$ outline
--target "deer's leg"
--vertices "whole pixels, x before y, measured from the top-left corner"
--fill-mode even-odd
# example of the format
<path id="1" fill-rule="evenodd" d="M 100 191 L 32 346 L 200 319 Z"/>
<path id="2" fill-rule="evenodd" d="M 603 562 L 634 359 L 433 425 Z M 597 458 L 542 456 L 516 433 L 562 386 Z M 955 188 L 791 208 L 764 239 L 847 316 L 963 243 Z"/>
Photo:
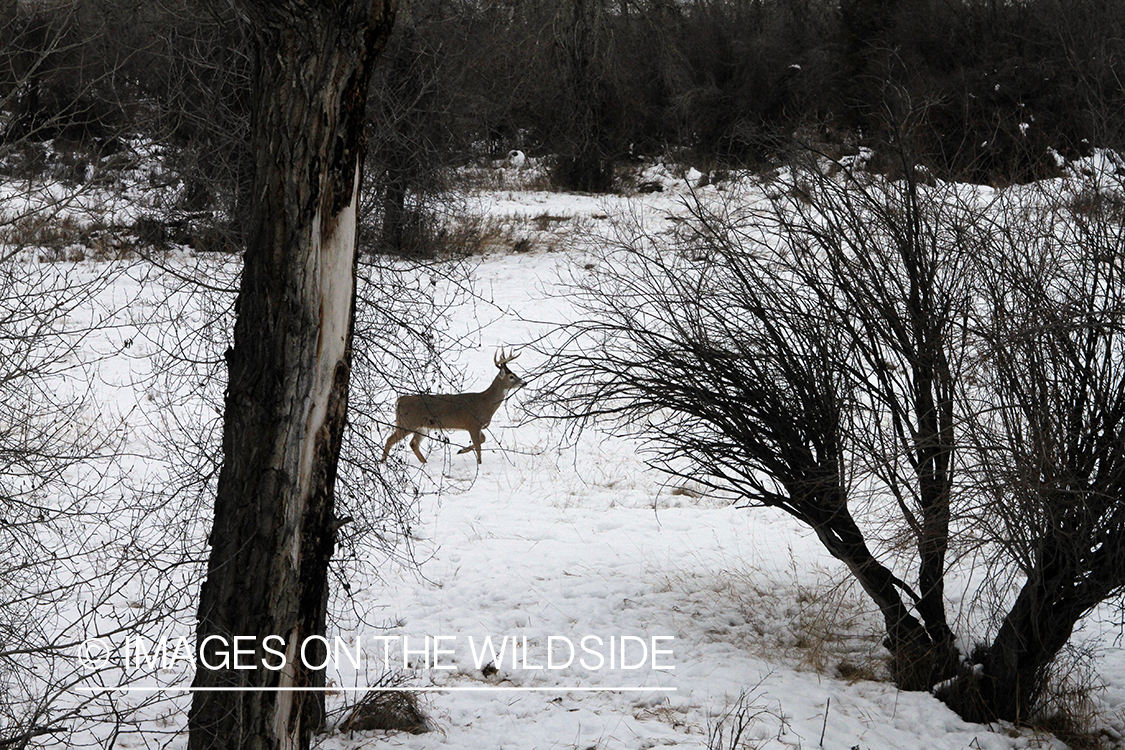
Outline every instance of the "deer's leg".
<path id="1" fill-rule="evenodd" d="M 396 427 L 396 428 L 386 441 L 383 454 L 380 460 L 381 463 L 386 460 L 390 450 L 395 444 L 401 440 L 409 433 L 400 427 Z"/>
<path id="2" fill-rule="evenodd" d="M 426 460 L 420 449 L 421 441 L 425 436 L 425 432 L 422 430 L 416 430 L 410 441 L 410 447 L 418 458 L 421 463 L 425 464 Z"/>
<path id="3" fill-rule="evenodd" d="M 457 453 L 459 455 L 473 451 L 476 447 L 474 443 L 471 444 L 460 449 Z M 485 439 L 482 433 L 480 440 L 481 443 L 483 443 Z"/>
<path id="4" fill-rule="evenodd" d="M 482 455 L 481 446 L 484 441 L 483 433 L 479 428 L 474 430 L 470 430 L 470 434 L 472 441 L 472 448 L 475 450 L 478 464 L 482 464 Z"/>

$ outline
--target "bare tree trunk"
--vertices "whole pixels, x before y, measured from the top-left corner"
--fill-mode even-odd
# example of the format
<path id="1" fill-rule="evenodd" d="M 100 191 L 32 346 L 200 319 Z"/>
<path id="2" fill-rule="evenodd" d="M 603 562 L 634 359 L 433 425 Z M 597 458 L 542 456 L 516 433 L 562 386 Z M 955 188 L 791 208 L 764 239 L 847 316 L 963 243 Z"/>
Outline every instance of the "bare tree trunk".
<path id="1" fill-rule="evenodd" d="M 1031 717 L 1034 699 L 1041 694 L 1048 667 L 1069 639 L 1078 620 L 1104 596 L 1104 590 L 1088 597 L 1083 589 L 1073 596 L 1066 586 L 1043 580 L 1043 575 L 1039 574 L 1025 585 L 984 657 L 982 670 L 977 683 L 979 701 L 950 701 L 954 709 L 970 720 L 989 722 L 998 718 L 1014 722 L 1024 721 Z"/>
<path id="2" fill-rule="evenodd" d="M 878 607 L 883 617 L 886 630 L 884 645 L 891 654 L 891 675 L 896 685 L 905 690 L 928 690 L 932 685 L 931 675 L 934 663 L 934 644 L 926 628 L 909 610 L 903 601 L 900 591 L 912 593 L 908 587 L 872 555 L 861 532 L 846 505 L 846 498 L 842 495 L 838 503 L 803 499 L 797 504 L 807 512 L 796 516 L 812 527 L 825 547 L 833 556 L 842 561 Z M 835 511 L 826 510 L 835 505 Z"/>
<path id="3" fill-rule="evenodd" d="M 328 564 L 335 544 L 334 484 L 347 403 L 355 290 L 357 202 L 363 158 L 366 93 L 373 63 L 391 29 L 396 0 L 356 0 L 331 4 L 244 0 L 238 5 L 252 26 L 256 48 L 252 138 L 255 164 L 251 220 L 232 348 L 229 352 L 222 470 L 219 479 L 207 579 L 202 588 L 197 629 L 199 656 L 194 687 L 315 687 L 324 685 L 324 671 L 304 667 L 301 643 L 325 630 Z M 195 692 L 189 719 L 190 748 L 304 748 L 323 719 L 323 692 Z M 252 669 L 206 667 L 223 664 L 222 650 L 240 635 L 254 656 L 240 659 Z M 265 644 L 286 653 L 284 668 L 272 670 L 280 661 L 262 648 L 267 635 L 285 639 Z M 315 665 L 322 655 L 309 652 L 309 662 Z"/>
<path id="4" fill-rule="evenodd" d="M 971 415 L 965 434 L 973 448 L 972 475 L 985 496 L 987 513 L 1002 520 L 999 551 L 1017 561 L 1027 578 L 991 642 L 973 651 L 973 666 L 942 691 L 941 697 L 964 718 L 975 721 L 1024 721 L 1043 710 L 1054 661 L 1082 617 L 1125 589 L 1125 357 L 1123 289 L 1119 267 L 1123 230 L 1109 212 L 1089 218 L 1067 206 L 1050 215 L 1052 230 L 1063 232 L 1038 245 L 1041 224 L 1019 227 L 1022 217 L 1008 222 L 1003 246 L 981 255 L 993 275 L 983 284 L 986 315 L 976 327 L 984 332 L 984 376 L 993 387 L 986 416 Z"/>
<path id="5" fill-rule="evenodd" d="M 407 214 L 406 209 L 406 199 L 407 189 L 406 178 L 400 173 L 392 175 L 385 186 L 383 205 L 383 220 L 381 236 L 382 249 L 386 252 L 395 254 L 406 253 L 417 248 L 409 248 L 405 247 Z"/>
<path id="6" fill-rule="evenodd" d="M 951 313 L 944 308 L 950 293 L 934 283 L 938 268 L 951 259 L 928 251 L 934 244 L 923 216 L 924 210 L 914 163 L 908 152 L 900 146 L 904 179 L 900 202 L 905 211 L 904 238 L 898 249 L 909 285 L 903 324 L 911 333 L 903 351 L 912 372 L 913 389 L 907 398 L 915 424 L 914 449 L 921 525 L 917 541 L 919 560 L 919 599 L 917 606 L 931 642 L 929 686 L 955 675 L 960 660 L 947 619 L 944 600 L 945 560 L 948 549 L 953 483 L 952 463 L 955 443 L 953 381 L 949 352 L 952 348 L 949 320 Z"/>
<path id="7" fill-rule="evenodd" d="M 843 186 L 818 178 L 817 186 L 830 230 L 814 237 L 829 252 L 828 277 L 822 277 L 819 266 L 803 272 L 825 304 L 834 304 L 838 289 L 847 300 L 836 313 L 848 323 L 848 333 L 872 378 L 859 386 L 889 415 L 890 433 L 869 445 L 872 456 L 884 453 L 882 479 L 893 492 L 915 537 L 918 554 L 918 593 L 914 604 L 925 629 L 923 638 L 912 638 L 909 658 L 917 661 L 896 671 L 896 684 L 925 689 L 956 674 L 960 659 L 946 615 L 944 596 L 945 569 L 949 540 L 955 440 L 954 363 L 961 356 L 956 347 L 953 324 L 967 295 L 941 272 L 963 263 L 956 251 L 945 248 L 929 204 L 921 191 L 911 153 L 901 141 L 888 147 L 896 151 L 902 178 L 885 191 L 850 182 Z M 903 286 L 888 283 L 886 268 L 895 268 Z M 810 217 L 805 226 L 815 227 L 820 220 Z M 899 469 L 898 455 L 905 459 Z M 912 653 L 923 646 L 925 653 Z"/>

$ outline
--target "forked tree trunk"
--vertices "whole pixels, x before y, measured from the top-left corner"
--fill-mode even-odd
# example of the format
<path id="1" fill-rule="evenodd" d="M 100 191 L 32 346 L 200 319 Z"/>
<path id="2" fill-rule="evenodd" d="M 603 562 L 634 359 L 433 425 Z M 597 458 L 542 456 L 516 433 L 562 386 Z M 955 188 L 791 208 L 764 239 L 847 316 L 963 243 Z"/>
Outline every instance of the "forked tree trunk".
<path id="1" fill-rule="evenodd" d="M 800 504 L 806 513 L 798 517 L 812 528 L 830 554 L 842 561 L 879 609 L 884 619 L 886 637 L 883 642 L 891 655 L 890 671 L 895 684 L 903 690 L 928 690 L 933 684 L 931 677 L 935 659 L 934 644 L 923 624 L 911 614 L 900 593 L 906 585 L 871 554 L 864 538 L 841 497 L 836 503 L 825 497 L 815 502 Z"/>
<path id="2" fill-rule="evenodd" d="M 364 145 L 363 128 L 367 87 L 373 63 L 391 29 L 396 0 L 353 0 L 337 2 L 243 0 L 238 3 L 256 37 L 252 141 L 255 163 L 252 211 L 232 349 L 228 353 L 229 383 L 226 396 L 222 470 L 219 479 L 207 579 L 202 588 L 197 627 L 199 655 L 194 687 L 323 687 L 325 673 L 302 666 L 300 644 L 325 630 L 328 564 L 335 544 L 334 483 L 347 402 L 355 289 L 357 204 Z M 304 748 L 323 719 L 323 693 L 309 692 L 195 692 L 189 718 L 189 748 Z M 218 664 L 237 636 L 253 638 L 241 644 L 254 652 L 239 661 L 252 669 L 209 668 L 201 661 Z M 277 672 L 263 666 L 280 662 L 263 650 L 263 640 L 270 635 L 284 638 L 285 663 Z"/>

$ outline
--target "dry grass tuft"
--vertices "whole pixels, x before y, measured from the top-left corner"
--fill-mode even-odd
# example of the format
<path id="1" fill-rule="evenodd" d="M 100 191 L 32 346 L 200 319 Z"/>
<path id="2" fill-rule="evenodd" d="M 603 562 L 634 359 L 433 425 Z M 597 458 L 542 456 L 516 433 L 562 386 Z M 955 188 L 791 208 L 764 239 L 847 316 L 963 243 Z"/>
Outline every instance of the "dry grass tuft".
<path id="1" fill-rule="evenodd" d="M 1035 730 L 1049 733 L 1073 750 L 1106 750 L 1116 744 L 1109 741 L 1101 727 L 1101 715 L 1093 696 L 1104 688 L 1096 669 L 1096 654 L 1093 649 L 1082 649 L 1068 645 L 1048 670 L 1044 692 L 1036 706 L 1036 716 L 1029 724 Z"/>
<path id="2" fill-rule="evenodd" d="M 110 227 L 97 221 L 83 222 L 71 216 L 46 216 L 28 215 L 0 226 L 0 242 L 13 250 L 29 249 L 34 251 L 39 261 L 45 263 L 118 260 L 132 257 L 134 250 L 132 242 Z"/>
<path id="3" fill-rule="evenodd" d="M 552 183 L 549 172 L 541 165 L 534 162 L 523 168 L 515 168 L 501 165 L 501 159 L 494 163 L 470 165 L 457 170 L 453 176 L 453 186 L 461 190 L 500 191 L 508 190 L 519 191 L 557 192 L 558 190 Z"/>
<path id="4" fill-rule="evenodd" d="M 469 257 L 496 251 L 527 251 L 527 246 L 520 246 L 521 241 L 512 222 L 501 217 L 485 216 L 465 212 L 445 216 L 423 211 L 411 211 L 405 226 L 400 250 L 396 253 L 408 257 L 434 259 L 451 259 Z M 379 243 L 377 237 L 369 233 L 361 233 L 361 244 L 378 252 Z"/>
<path id="5" fill-rule="evenodd" d="M 850 681 L 886 679 L 887 654 L 881 643 L 882 632 L 877 615 L 849 579 L 834 582 L 826 573 L 810 584 L 799 579 L 795 570 L 780 574 L 747 568 L 706 573 L 693 571 L 669 578 L 665 590 L 679 592 L 681 599 L 679 609 L 693 620 L 710 623 L 703 633 L 712 640 L 732 643 L 765 660 L 782 660 L 797 668 L 803 668 Z"/>
<path id="6" fill-rule="evenodd" d="M 1083 190 L 1072 197 L 1067 206 L 1073 214 L 1087 218 L 1103 219 L 1118 222 L 1125 218 L 1125 195 L 1116 190 L 1091 188 Z"/>
<path id="7" fill-rule="evenodd" d="M 339 730 L 343 732 L 384 730 L 385 731 L 403 731 L 413 734 L 421 734 L 432 730 L 429 720 L 420 705 L 416 694 L 411 692 L 391 691 L 379 688 L 396 687 L 405 682 L 401 676 L 388 675 L 383 678 L 353 706 L 339 725 Z"/>
<path id="8" fill-rule="evenodd" d="M 89 237 L 89 230 L 72 217 L 68 216 L 61 217 L 28 215 L 19 218 L 0 228 L 0 238 L 7 244 L 19 247 L 58 248 L 74 245 L 84 245 Z"/>

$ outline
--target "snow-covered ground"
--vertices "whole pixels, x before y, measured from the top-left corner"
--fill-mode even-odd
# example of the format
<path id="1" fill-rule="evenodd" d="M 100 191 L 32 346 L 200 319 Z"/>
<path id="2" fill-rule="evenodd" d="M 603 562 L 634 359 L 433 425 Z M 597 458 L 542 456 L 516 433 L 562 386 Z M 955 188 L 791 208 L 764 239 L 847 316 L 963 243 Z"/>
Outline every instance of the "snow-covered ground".
<path id="1" fill-rule="evenodd" d="M 420 467 L 404 442 L 393 450 L 422 493 L 412 529 L 412 556 L 377 557 L 382 578 L 358 581 L 329 636 L 350 644 L 362 638 L 366 657 L 357 671 L 343 656 L 330 706 L 356 700 L 361 693 L 344 691 L 377 680 L 386 660 L 404 672 L 406 686 L 438 688 L 421 696 L 434 730 L 420 735 L 336 731 L 318 739 L 324 748 L 597 748 L 708 747 L 709 735 L 727 732 L 710 746 L 726 750 L 740 704 L 745 718 L 744 748 L 919 749 L 1059 747 L 1050 736 L 1010 727 L 966 724 L 929 695 L 900 692 L 883 680 L 877 618 L 811 534 L 777 511 L 739 510 L 678 484 L 667 485 L 644 465 L 635 445 L 590 430 L 570 441 L 557 422 L 531 419 L 523 407 L 535 394 L 535 379 L 500 408 L 488 433 L 481 467 L 472 453 L 455 455 L 465 435 L 451 434 L 452 445 L 428 440 L 429 463 Z M 664 193 L 604 198 L 508 189 L 473 195 L 478 210 L 512 239 L 528 239 L 527 252 L 489 252 L 474 265 L 472 296 L 459 295 L 448 316 L 448 336 L 470 344 L 451 355 L 472 389 L 484 388 L 493 376 L 492 354 L 501 346 L 521 348 L 570 316 L 569 300 L 557 293 L 559 280 L 591 263 L 590 239 L 614 217 L 632 212 L 662 231 L 663 212 L 675 212 L 686 187 L 665 169 L 657 166 L 641 177 L 665 183 Z M 205 403 L 165 398 L 168 382 L 156 386 L 150 375 L 171 330 L 190 332 L 219 313 L 192 308 L 198 298 L 178 288 L 166 271 L 140 266 L 100 297 L 117 318 L 82 343 L 94 363 L 84 374 L 103 410 L 127 439 L 136 485 L 159 482 L 163 469 L 144 455 L 162 450 L 173 427 L 167 409 L 184 409 L 181 426 L 207 422 Z M 1079 636 L 1099 651 L 1096 664 L 1106 688 L 1095 695 L 1110 731 L 1125 729 L 1125 663 L 1107 613 Z M 182 712 L 116 738 L 120 747 L 187 746 Z M 228 282 L 231 268 L 176 252 L 165 261 L 174 272 Z M 196 517 L 170 532 L 200 538 L 210 521 Z M 511 366 L 532 373 L 541 363 L 530 348 Z M 221 394 L 221 383 L 188 394 Z M 382 419 L 393 419 L 393 400 L 388 396 Z M 169 680 L 186 685 L 191 677 L 172 672 Z M 485 640 L 502 653 L 485 655 Z M 187 707 L 182 693 L 171 705 Z"/>
<path id="2" fill-rule="evenodd" d="M 480 470 L 471 454 L 457 456 L 431 443 L 431 463 L 412 469 L 431 483 L 463 488 L 423 500 L 417 570 L 400 568 L 359 597 L 398 625 L 379 634 L 406 637 L 410 649 L 421 648 L 425 636 L 444 636 L 442 661 L 454 670 L 420 670 L 411 684 L 466 688 L 497 687 L 497 692 L 438 692 L 424 698 L 438 731 L 384 740 L 392 746 L 418 748 L 594 748 L 707 747 L 708 735 L 745 690 L 751 711 L 746 748 L 1007 748 L 1051 746 L 1047 737 L 964 723 L 931 696 L 899 692 L 886 682 L 839 677 L 881 673 L 876 620 L 813 535 L 776 511 L 741 511 L 670 484 L 646 469 L 632 444 L 592 433 L 568 447 L 547 422 L 520 423 L 519 403 L 533 394 L 521 391 L 495 417 Z M 562 253 L 488 256 L 477 269 L 478 282 L 492 285 L 491 302 L 506 315 L 480 315 L 493 321 L 480 334 L 482 346 L 465 354 L 465 366 L 486 385 L 493 348 L 532 339 L 541 331 L 521 318 L 566 319 L 566 301 L 551 296 L 551 280 L 584 256 Z M 581 638 L 672 637 L 658 642 L 661 669 L 582 668 Z M 488 636 L 497 645 L 505 636 L 522 644 L 513 666 L 510 655 L 488 679 L 478 669 L 481 642 Z M 553 636 L 575 644 L 576 664 L 557 671 L 543 670 L 547 640 Z M 518 692 L 516 687 L 626 687 L 630 692 Z M 372 739 L 358 735 L 333 737 L 327 747 L 368 747 Z M 562 214 L 574 203 L 561 195 L 550 212 Z M 641 661 L 636 641 L 629 642 L 628 665 Z M 559 640 L 555 662 L 565 662 L 570 651 Z M 400 444 L 397 457 L 417 466 L 407 447 Z"/>

